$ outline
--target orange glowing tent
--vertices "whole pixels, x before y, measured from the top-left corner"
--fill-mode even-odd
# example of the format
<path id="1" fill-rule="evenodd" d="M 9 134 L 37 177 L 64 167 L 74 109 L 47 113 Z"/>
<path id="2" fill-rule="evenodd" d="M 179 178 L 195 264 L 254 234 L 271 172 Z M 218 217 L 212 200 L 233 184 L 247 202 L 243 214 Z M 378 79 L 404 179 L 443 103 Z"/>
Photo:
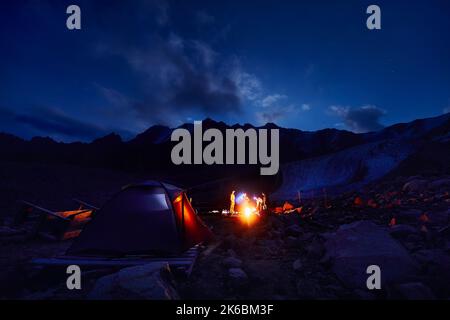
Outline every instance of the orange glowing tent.
<path id="1" fill-rule="evenodd" d="M 183 252 L 195 245 L 208 240 L 212 235 L 209 229 L 203 223 L 196 213 L 183 190 L 173 185 L 157 181 L 148 181 L 140 184 L 128 185 L 101 208 L 68 250 L 66 254 L 82 256 L 116 256 L 150 254 L 175 254 Z"/>

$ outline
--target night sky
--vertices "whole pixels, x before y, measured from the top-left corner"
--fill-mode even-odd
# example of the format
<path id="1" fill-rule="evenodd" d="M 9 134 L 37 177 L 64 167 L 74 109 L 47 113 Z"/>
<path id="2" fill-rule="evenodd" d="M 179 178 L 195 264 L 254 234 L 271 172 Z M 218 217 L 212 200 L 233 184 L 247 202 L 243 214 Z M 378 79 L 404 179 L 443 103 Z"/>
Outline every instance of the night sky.
<path id="1" fill-rule="evenodd" d="M 0 2 L 0 130 L 26 138 L 38 135 L 65 141 L 88 141 L 114 131 L 129 139 L 154 124 L 174 126 L 208 117 L 228 123 L 251 123 L 255 125 L 274 122 L 281 126 L 310 130 L 333 128 L 362 132 L 377 130 L 387 125 L 440 115 L 450 110 L 450 1 L 355 1 L 262 1 L 238 0 L 128 1 L 62 1 L 17 0 Z M 80 5 L 82 14 L 82 30 L 75 31 L 66 29 L 66 7 L 71 4 Z M 371 4 L 380 5 L 382 14 L 382 29 L 371 31 L 366 28 L 366 7 Z"/>

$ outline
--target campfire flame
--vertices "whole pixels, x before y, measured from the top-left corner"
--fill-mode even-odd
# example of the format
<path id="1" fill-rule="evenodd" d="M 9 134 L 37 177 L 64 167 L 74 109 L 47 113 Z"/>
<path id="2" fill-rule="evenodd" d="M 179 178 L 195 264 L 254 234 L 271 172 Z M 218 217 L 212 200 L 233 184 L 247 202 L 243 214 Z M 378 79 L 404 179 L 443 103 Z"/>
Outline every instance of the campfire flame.
<path id="1" fill-rule="evenodd" d="M 244 205 L 241 210 L 243 210 L 240 212 L 242 212 L 240 216 L 242 222 L 247 223 L 245 224 L 250 225 L 254 223 L 259 216 L 259 213 L 255 207 L 250 205 Z"/>

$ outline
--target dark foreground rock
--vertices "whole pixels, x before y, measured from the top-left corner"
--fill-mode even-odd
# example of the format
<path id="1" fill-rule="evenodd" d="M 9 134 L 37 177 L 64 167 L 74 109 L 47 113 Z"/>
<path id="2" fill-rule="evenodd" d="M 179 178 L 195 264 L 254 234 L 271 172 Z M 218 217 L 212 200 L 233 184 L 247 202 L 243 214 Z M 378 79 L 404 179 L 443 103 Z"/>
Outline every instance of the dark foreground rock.
<path id="1" fill-rule="evenodd" d="M 242 263 L 243 262 L 239 259 L 234 257 L 228 257 L 223 260 L 223 264 L 227 267 L 237 268 L 241 267 Z"/>
<path id="2" fill-rule="evenodd" d="M 406 283 L 398 285 L 395 289 L 396 289 L 402 299 L 413 300 L 432 300 L 436 298 L 430 289 L 422 283 L 418 282 L 413 282 L 415 283 Z"/>
<path id="3" fill-rule="evenodd" d="M 229 280 L 231 285 L 234 287 L 240 287 L 245 286 L 248 282 L 248 277 L 246 273 L 240 268 L 230 268 L 228 271 Z"/>
<path id="4" fill-rule="evenodd" d="M 343 225 L 334 233 L 327 235 L 327 240 L 325 244 L 326 254 L 332 263 L 332 270 L 345 285 L 351 288 L 358 288 L 362 289 L 366 288 L 366 282 L 368 275 L 366 272 L 368 266 L 373 265 L 379 266 L 381 270 L 381 278 L 382 284 L 391 283 L 399 283 L 413 277 L 417 271 L 417 265 L 405 249 L 396 241 L 391 237 L 386 229 L 378 226 L 372 222 L 368 221 L 360 221 L 354 223 Z"/>
<path id="5" fill-rule="evenodd" d="M 174 287 L 169 266 L 164 262 L 159 264 L 149 264 L 140 266 L 125 268 L 116 273 L 98 279 L 93 289 L 86 298 L 94 300 L 133 300 L 137 299 L 142 300 L 169 300 L 178 299 L 179 297 Z"/>

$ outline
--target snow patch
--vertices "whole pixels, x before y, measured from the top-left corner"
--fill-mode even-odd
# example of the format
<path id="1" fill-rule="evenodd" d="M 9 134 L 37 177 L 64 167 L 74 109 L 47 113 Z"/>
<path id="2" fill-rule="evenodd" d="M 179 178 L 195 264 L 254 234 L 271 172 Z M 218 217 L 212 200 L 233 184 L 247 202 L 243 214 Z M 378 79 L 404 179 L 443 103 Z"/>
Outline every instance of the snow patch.
<path id="1" fill-rule="evenodd" d="M 282 186 L 271 196 L 271 199 L 291 199 L 297 197 L 297 191 L 305 192 L 317 189 L 343 186 L 348 187 L 359 184 L 357 185 L 365 184 L 376 179 L 380 178 L 392 170 L 403 160 L 413 152 L 412 146 L 399 140 L 390 140 L 371 143 L 354 147 L 335 153 L 319 157 L 294 162 L 282 165 L 281 169 L 283 180 Z"/>

